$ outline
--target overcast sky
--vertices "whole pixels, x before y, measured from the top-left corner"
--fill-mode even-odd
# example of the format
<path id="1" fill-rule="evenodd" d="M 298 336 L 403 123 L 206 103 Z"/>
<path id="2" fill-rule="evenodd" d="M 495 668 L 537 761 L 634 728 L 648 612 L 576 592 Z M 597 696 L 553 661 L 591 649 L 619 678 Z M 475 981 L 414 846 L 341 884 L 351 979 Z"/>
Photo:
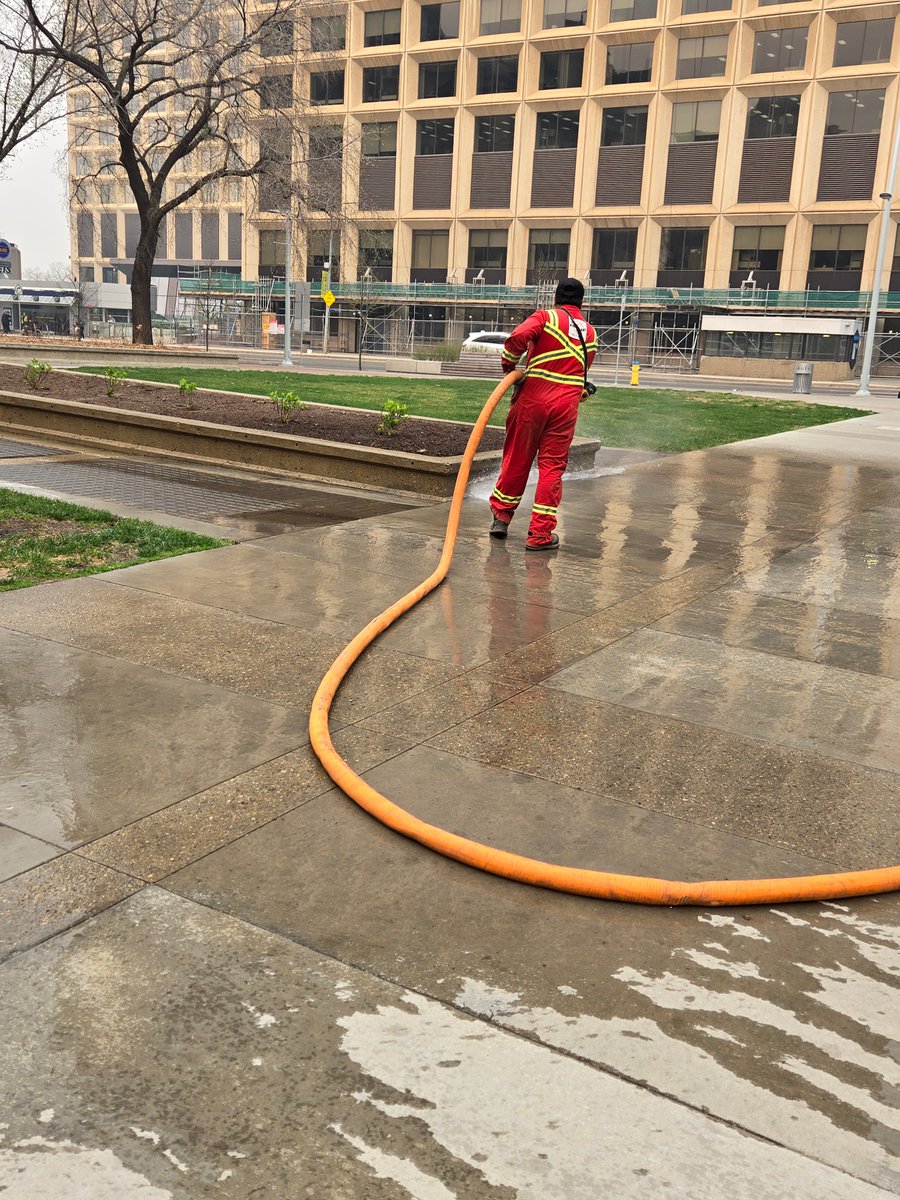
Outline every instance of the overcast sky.
<path id="1" fill-rule="evenodd" d="M 40 144 L 28 141 L 6 161 L 0 181 L 0 236 L 17 245 L 22 255 L 23 275 L 28 276 L 28 268 L 43 269 L 51 263 L 63 262 L 69 270 L 70 254 L 68 223 L 68 208 L 61 159 L 65 146 L 65 123 L 60 121 L 41 137 Z"/>

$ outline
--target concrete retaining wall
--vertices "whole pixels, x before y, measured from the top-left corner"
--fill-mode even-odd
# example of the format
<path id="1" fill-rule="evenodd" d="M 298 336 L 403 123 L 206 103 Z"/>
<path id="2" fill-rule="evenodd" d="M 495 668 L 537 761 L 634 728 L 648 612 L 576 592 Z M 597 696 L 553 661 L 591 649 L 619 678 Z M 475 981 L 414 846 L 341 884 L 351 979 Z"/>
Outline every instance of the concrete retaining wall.
<path id="1" fill-rule="evenodd" d="M 701 356 L 699 366 L 699 375 L 703 376 L 765 380 L 792 380 L 795 362 L 775 359 Z M 851 379 L 851 370 L 848 364 L 843 362 L 814 362 L 813 367 L 813 386 L 817 382 L 839 382 Z"/>

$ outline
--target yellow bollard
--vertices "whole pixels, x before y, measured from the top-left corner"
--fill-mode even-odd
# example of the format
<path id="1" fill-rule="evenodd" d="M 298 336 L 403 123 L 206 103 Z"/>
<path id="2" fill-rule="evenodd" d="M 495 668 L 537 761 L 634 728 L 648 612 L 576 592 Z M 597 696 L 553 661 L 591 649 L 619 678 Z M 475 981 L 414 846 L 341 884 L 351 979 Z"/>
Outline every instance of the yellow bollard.
<path id="1" fill-rule="evenodd" d="M 630 384 L 633 386 L 639 386 L 639 378 L 640 366 L 637 362 L 633 362 L 631 369 L 631 377 Z"/>

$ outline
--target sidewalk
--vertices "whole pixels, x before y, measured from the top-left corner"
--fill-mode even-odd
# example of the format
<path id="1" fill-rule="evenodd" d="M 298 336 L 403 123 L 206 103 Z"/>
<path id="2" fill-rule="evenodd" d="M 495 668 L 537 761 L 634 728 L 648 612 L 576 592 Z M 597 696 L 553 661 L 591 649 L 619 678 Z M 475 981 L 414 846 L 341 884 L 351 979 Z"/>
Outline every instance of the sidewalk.
<path id="1" fill-rule="evenodd" d="M 0 1005 L 7 1033 L 0 1043 L 0 1189 L 15 1197 L 163 1200 L 209 1197 L 338 1200 L 660 1200 L 874 1200 L 898 1193 L 900 896 L 741 910 L 656 910 L 602 903 L 511 884 L 442 859 L 381 827 L 332 787 L 307 746 L 308 705 L 325 668 L 359 627 L 429 572 L 439 556 L 447 505 L 97 456 L 0 441 L 0 484 L 46 490 L 235 538 L 226 548 L 0 596 L 3 678 L 0 714 Z M 606 451 L 600 475 L 567 483 L 558 554 L 524 555 L 524 513 L 506 543 L 489 541 L 483 495 L 467 499 L 450 580 L 379 640 L 353 671 L 334 706 L 335 745 L 378 789 L 423 819 L 501 847 L 560 863 L 674 878 L 761 877 L 887 865 L 900 857 L 900 413 L 877 416 L 655 460 Z"/>

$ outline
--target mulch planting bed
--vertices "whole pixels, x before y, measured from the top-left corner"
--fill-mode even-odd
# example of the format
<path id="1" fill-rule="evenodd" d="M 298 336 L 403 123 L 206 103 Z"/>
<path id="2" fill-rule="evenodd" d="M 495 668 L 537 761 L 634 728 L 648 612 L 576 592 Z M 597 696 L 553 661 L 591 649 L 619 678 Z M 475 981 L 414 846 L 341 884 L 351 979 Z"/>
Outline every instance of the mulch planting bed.
<path id="1" fill-rule="evenodd" d="M 112 398 L 106 395 L 106 380 L 100 376 L 52 371 L 35 395 L 42 398 L 66 400 L 252 429 L 436 457 L 452 457 L 463 453 L 471 426 L 406 417 L 392 436 L 376 432 L 381 419 L 379 412 L 343 410 L 316 404 L 293 414 L 288 422 L 281 422 L 269 398 L 252 398 L 232 393 L 197 391 L 184 399 L 176 389 L 146 382 L 122 380 Z M 30 395 L 22 367 L 0 364 L 0 390 Z M 479 450 L 500 450 L 503 444 L 503 429 L 488 427 L 482 439 Z M 302 381 L 295 382 L 295 389 L 302 394 Z"/>

